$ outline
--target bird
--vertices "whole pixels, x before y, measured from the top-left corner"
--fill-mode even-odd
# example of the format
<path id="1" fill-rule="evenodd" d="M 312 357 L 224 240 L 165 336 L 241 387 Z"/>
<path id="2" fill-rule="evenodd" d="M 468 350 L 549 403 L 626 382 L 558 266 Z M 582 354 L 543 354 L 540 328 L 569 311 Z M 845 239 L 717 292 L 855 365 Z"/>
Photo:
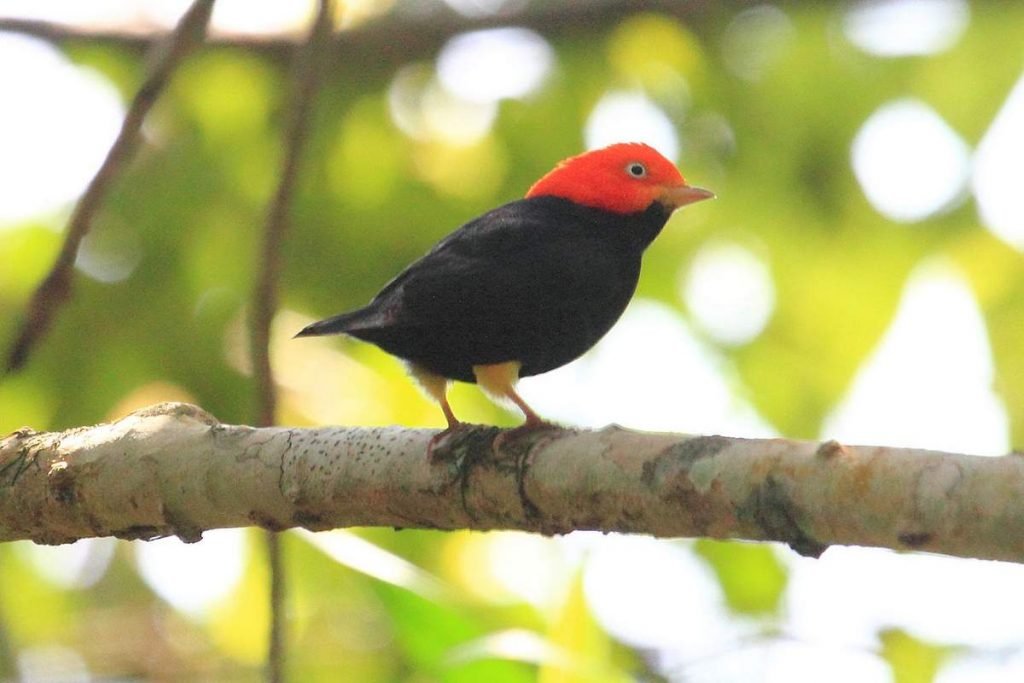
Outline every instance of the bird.
<path id="1" fill-rule="evenodd" d="M 635 292 L 641 269 L 641 257 L 677 208 L 715 197 L 711 191 L 688 184 L 674 164 L 649 145 L 634 142 L 615 144 L 564 159 L 532 185 L 524 197 L 491 210 L 457 228 L 387 283 L 366 306 L 307 325 L 295 337 L 344 334 L 373 344 L 405 362 L 412 377 L 440 407 L 448 426 L 437 437 L 462 427 L 446 397 L 452 381 L 475 383 L 499 402 L 509 401 L 520 409 L 525 419 L 520 428 L 527 430 L 548 425 L 515 390 L 519 378 L 541 374 L 571 362 L 595 345 L 614 326 Z"/>

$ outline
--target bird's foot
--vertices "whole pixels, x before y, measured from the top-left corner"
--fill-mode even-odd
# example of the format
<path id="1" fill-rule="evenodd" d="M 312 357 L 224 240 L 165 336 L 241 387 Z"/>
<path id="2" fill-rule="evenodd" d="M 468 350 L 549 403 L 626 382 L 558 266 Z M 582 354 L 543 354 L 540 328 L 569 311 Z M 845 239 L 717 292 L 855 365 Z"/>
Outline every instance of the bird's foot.
<path id="1" fill-rule="evenodd" d="M 426 454 L 429 463 L 435 464 L 444 460 L 447 453 L 445 449 L 439 447 L 446 441 L 460 432 L 472 426 L 462 422 L 454 422 L 445 429 L 437 433 L 431 437 L 428 443 Z"/>
<path id="2" fill-rule="evenodd" d="M 513 444 L 521 438 L 544 431 L 561 429 L 560 425 L 540 419 L 528 420 L 523 425 L 510 429 L 504 430 L 495 436 L 492 444 L 492 448 L 495 452 L 499 452 L 503 449 Z"/>

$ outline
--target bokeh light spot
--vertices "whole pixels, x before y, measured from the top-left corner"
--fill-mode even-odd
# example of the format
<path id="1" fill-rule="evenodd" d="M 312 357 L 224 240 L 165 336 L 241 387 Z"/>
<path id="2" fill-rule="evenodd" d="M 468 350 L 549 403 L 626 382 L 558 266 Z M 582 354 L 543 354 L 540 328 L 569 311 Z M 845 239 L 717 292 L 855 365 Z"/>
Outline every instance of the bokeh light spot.
<path id="1" fill-rule="evenodd" d="M 946 262 L 928 262 L 913 272 L 894 320 L 875 351 L 863 365 L 844 400 L 826 420 L 821 434 L 844 442 L 871 443 L 991 455 L 1006 453 L 1009 445 L 1008 417 L 1000 400 L 992 391 L 994 368 L 984 320 L 967 282 L 960 273 Z"/>
<path id="2" fill-rule="evenodd" d="M 488 558 L 488 568 L 496 580 L 510 593 L 541 608 L 551 607 L 566 588 L 568 573 L 557 571 L 564 568 L 562 553 L 558 544 L 551 538 L 519 532 L 494 533 L 490 538 Z"/>
<path id="3" fill-rule="evenodd" d="M 975 560 L 914 553 L 897 553 L 884 549 L 834 546 L 819 559 L 799 559 L 793 563 L 790 586 L 786 594 L 787 632 L 797 639 L 811 644 L 873 649 L 879 630 L 886 628 L 902 628 L 928 641 L 986 648 L 991 652 L 999 648 L 1019 649 L 1019 636 L 1024 630 L 1024 594 L 1018 589 L 1024 579 L 1024 566 L 1014 563 Z M 936 600 L 935 595 L 944 595 L 943 600 Z"/>
<path id="4" fill-rule="evenodd" d="M 847 12 L 843 25 L 846 36 L 856 46 L 868 53 L 888 57 L 934 54 L 949 48 L 957 41 L 967 27 L 970 18 L 968 4 L 963 0 L 866 0 L 855 5 Z"/>
<path id="5" fill-rule="evenodd" d="M 678 20 L 658 14 L 646 13 L 623 20 L 615 29 L 608 41 L 608 55 L 610 64 L 620 76 L 637 81 L 647 88 L 657 89 L 660 94 L 669 88 L 687 89 L 687 79 L 696 76 L 704 60 L 699 41 Z"/>
<path id="6" fill-rule="evenodd" d="M 704 246 L 698 251 L 686 272 L 682 285 L 683 298 L 699 326 L 717 340 L 725 344 L 736 345 L 746 343 L 759 335 L 770 318 L 775 302 L 774 284 L 768 266 L 750 250 L 737 244 L 727 243 L 712 243 Z"/>
<path id="7" fill-rule="evenodd" d="M 734 397 L 723 361 L 714 351 L 697 339 L 677 313 L 664 305 L 645 300 L 635 300 L 612 330 L 592 351 L 570 364 L 553 372 L 523 380 L 521 392 L 528 403 L 543 415 L 577 425 L 597 427 L 615 423 L 638 429 L 695 433 L 724 433 L 737 436 L 770 437 L 776 435 L 751 406 Z"/>
<path id="8" fill-rule="evenodd" d="M 414 164 L 417 175 L 440 193 L 466 200 L 493 198 L 506 174 L 507 166 L 504 150 L 489 137 L 476 144 L 471 146 L 454 146 L 438 143 L 421 145 L 414 152 Z"/>
<path id="9" fill-rule="evenodd" d="M 522 28 L 500 28 L 460 34 L 449 40 L 440 53 L 437 65 L 438 78 L 448 91 L 468 101 L 486 103 L 508 98 L 520 98 L 536 90 L 550 72 L 554 57 L 553 51 L 544 38 L 533 31 Z"/>
<path id="10" fill-rule="evenodd" d="M 952 206 L 963 197 L 968 174 L 969 150 L 963 141 L 932 108 L 917 100 L 903 99 L 886 104 L 870 116 L 855 137 L 852 147 L 853 170 L 868 200 L 878 211 L 892 220 L 906 222 L 918 221 Z"/>
<path id="11" fill-rule="evenodd" d="M 65 545 L 54 546 L 38 545 L 31 543 L 17 544 L 13 546 L 23 552 L 27 560 L 40 575 L 55 585 L 65 588 L 86 588 L 96 583 L 105 573 L 113 557 L 116 541 L 112 538 L 87 538 Z"/>
<path id="12" fill-rule="evenodd" d="M 22 683 L 45 683 L 49 682 L 72 683 L 88 683 L 96 679 L 91 675 L 86 661 L 76 650 L 56 644 L 51 644 L 24 648 L 18 652 L 17 658 L 18 680 Z"/>
<path id="13" fill-rule="evenodd" d="M 988 229 L 998 237 L 1019 250 L 1024 251 L 1024 193 L 1021 188 L 1024 177 L 1024 77 L 1020 77 L 980 142 L 975 156 L 972 181 L 973 188 L 982 220 Z"/>
<path id="14" fill-rule="evenodd" d="M 669 650 L 679 657 L 694 658 L 706 655 L 734 639 L 738 624 L 730 621 L 725 611 L 720 587 L 709 569 L 687 549 L 662 541 L 636 536 L 610 536 L 593 547 L 584 568 L 584 588 L 587 600 L 597 619 L 611 634 L 634 646 Z"/>
<path id="15" fill-rule="evenodd" d="M 142 241 L 137 231 L 125 224 L 107 220 L 98 224 L 84 237 L 76 257 L 75 266 L 87 276 L 100 282 L 113 283 L 127 279 L 139 264 L 143 255 Z"/>
<path id="16" fill-rule="evenodd" d="M 517 13 L 527 6 L 527 0 L 443 0 L 447 5 L 463 16 L 474 18 L 492 16 L 500 14 L 512 15 Z"/>
<path id="17" fill-rule="evenodd" d="M 142 578 L 157 594 L 177 609 L 192 616 L 201 616 L 230 593 L 241 579 L 246 557 L 246 537 L 243 529 L 219 529 L 205 532 L 201 542 L 186 544 L 174 537 L 135 543 L 134 548 L 139 571 Z"/>
<path id="18" fill-rule="evenodd" d="M 497 114 L 497 104 L 493 102 L 473 102 L 454 95 L 435 78 L 433 70 L 421 63 L 403 66 L 393 79 L 388 92 L 389 109 L 393 121 L 407 135 L 418 140 L 443 142 L 455 145 L 470 145 L 479 141 L 489 133 Z"/>
<path id="19" fill-rule="evenodd" d="M 722 41 L 722 51 L 724 64 L 735 75 L 746 80 L 753 81 L 759 80 L 778 59 L 794 37 L 796 32 L 789 17 L 783 10 L 771 5 L 760 5 L 739 12 L 726 28 Z"/>
<path id="20" fill-rule="evenodd" d="M 680 148 L 679 138 L 673 123 L 662 109 L 643 94 L 624 92 L 611 92 L 602 97 L 595 106 L 587 120 L 584 133 L 586 148 L 595 149 L 619 142 L 643 142 L 652 146 L 673 162 L 678 160 Z"/>
<path id="21" fill-rule="evenodd" d="M 34 38 L 0 32 L 0 87 L 5 103 L 0 110 L 0 185 L 3 189 L 3 200 L 0 204 L 0 226 L 56 210 L 78 197 L 99 167 L 118 132 L 124 113 L 119 94 L 109 82 L 91 70 L 75 66 L 49 44 Z"/>

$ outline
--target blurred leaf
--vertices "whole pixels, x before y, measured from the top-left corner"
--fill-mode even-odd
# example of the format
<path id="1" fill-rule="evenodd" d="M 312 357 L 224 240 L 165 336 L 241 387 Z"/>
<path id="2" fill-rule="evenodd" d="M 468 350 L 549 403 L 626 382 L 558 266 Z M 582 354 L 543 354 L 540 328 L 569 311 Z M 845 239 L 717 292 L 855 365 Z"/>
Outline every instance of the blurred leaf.
<path id="1" fill-rule="evenodd" d="M 40 226 L 29 225 L 17 228 L 0 228 L 0 243 L 3 247 L 0 251 L 0 311 L 23 303 L 52 265 L 60 246 L 61 235 L 53 229 Z"/>
<path id="2" fill-rule="evenodd" d="M 24 550 L 30 541 L 0 545 L 0 571 L 4 577 L 3 588 L 0 592 L 0 611 L 7 620 L 8 637 L 17 648 L 54 639 L 68 639 L 76 625 L 76 621 L 67 617 L 76 613 L 76 597 L 74 592 L 61 589 L 44 579 L 33 571 Z"/>
<path id="3" fill-rule="evenodd" d="M 936 678 L 938 672 L 949 653 L 949 648 L 937 646 L 916 638 L 908 633 L 898 629 L 887 629 L 878 634 L 882 644 L 882 656 L 892 668 L 894 683 L 932 683 Z"/>
<path id="4" fill-rule="evenodd" d="M 772 545 L 699 539 L 693 545 L 694 550 L 712 569 L 721 585 L 728 607 L 737 613 L 758 616 L 778 614 L 782 596 L 788 581 L 788 573 L 785 567 L 779 560 Z"/>
<path id="5" fill-rule="evenodd" d="M 455 682 L 492 681 L 509 683 L 532 680 L 529 667 L 521 663 L 500 659 L 473 660 L 462 662 L 452 662 L 450 656 L 453 648 L 479 638 L 485 633 L 481 625 L 466 611 L 455 605 L 448 605 L 428 600 L 407 591 L 384 583 L 375 582 L 375 591 L 392 617 L 397 639 L 412 671 L 436 677 L 442 680 Z"/>
<path id="6" fill-rule="evenodd" d="M 609 683 L 629 680 L 629 676 L 618 668 L 613 660 L 613 644 L 609 637 L 595 621 L 588 607 L 583 588 L 582 576 L 577 576 L 566 593 L 563 604 L 555 615 L 549 628 L 549 639 L 553 647 L 565 655 L 561 658 L 547 660 L 540 668 L 538 679 L 541 683 L 576 683 L 605 682 Z"/>
<path id="7" fill-rule="evenodd" d="M 699 41 L 686 27 L 673 18 L 652 13 L 633 16 L 620 23 L 608 39 L 608 59 L 617 76 L 629 84 L 638 83 L 656 92 L 666 92 L 672 88 L 686 87 L 686 81 L 703 76 L 704 56 Z"/>

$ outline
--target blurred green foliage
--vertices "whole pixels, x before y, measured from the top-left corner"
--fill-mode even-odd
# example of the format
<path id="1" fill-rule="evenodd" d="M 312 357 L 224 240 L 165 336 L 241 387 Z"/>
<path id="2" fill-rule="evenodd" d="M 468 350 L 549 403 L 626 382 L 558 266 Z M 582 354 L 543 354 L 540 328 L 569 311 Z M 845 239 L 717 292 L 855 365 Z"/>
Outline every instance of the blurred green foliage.
<path id="1" fill-rule="evenodd" d="M 943 648 L 926 642 L 898 629 L 888 629 L 880 633 L 882 655 L 892 668 L 894 683 L 929 683 L 934 680 L 944 660 L 949 655 L 948 648 Z"/>
<path id="2" fill-rule="evenodd" d="M 698 539 L 693 550 L 710 565 L 722 587 L 726 603 L 735 612 L 754 616 L 777 614 L 787 579 L 787 571 L 771 547 L 766 545 L 716 541 L 709 539 Z"/>
<path id="3" fill-rule="evenodd" d="M 965 271 L 985 316 L 997 372 L 996 381 L 1017 444 L 1024 436 L 1024 273 L 1022 255 L 984 230 L 970 201 L 909 227 L 882 217 L 865 198 L 850 168 L 850 142 L 868 116 L 891 98 L 912 95 L 928 103 L 973 147 L 1020 74 L 1024 4 L 979 4 L 964 35 L 952 49 L 930 56 L 886 60 L 863 53 L 842 38 L 843 4 L 805 3 L 788 8 L 789 31 L 754 79 L 738 76 L 726 62 L 735 7 L 723 2 L 695 15 L 692 24 L 650 13 L 549 35 L 558 64 L 538 93 L 502 102 L 490 133 L 466 145 L 407 134 L 393 121 L 388 101 L 398 55 L 407 82 L 430 87 L 435 54 L 407 54 L 397 44 L 385 60 L 332 61 L 320 95 L 288 239 L 274 359 L 284 391 L 281 421 L 441 425 L 440 414 L 406 382 L 399 364 L 372 348 L 338 340 L 297 350 L 285 341 L 306 320 L 360 305 L 400 268 L 470 216 L 519 195 L 558 159 L 581 151 L 583 126 L 596 102 L 610 89 L 643 92 L 676 122 L 687 178 L 717 190 L 721 201 L 676 218 L 648 254 L 639 293 L 690 315 L 678 292 L 679 275 L 702 245 L 718 238 L 748 246 L 767 261 L 775 287 L 775 308 L 765 330 L 750 342 L 732 346 L 705 339 L 735 367 L 735 390 L 786 436 L 813 437 L 889 324 L 910 270 L 932 256 L 946 256 Z M 242 328 L 264 213 L 275 179 L 289 65 L 279 51 L 211 46 L 187 61 L 145 127 L 148 145 L 117 184 L 86 245 L 93 263 L 128 276 L 111 282 L 77 271 L 73 297 L 23 373 L 0 382 L 0 433 L 23 425 L 52 430 L 94 423 L 159 400 L 192 400 L 227 422 L 249 422 L 253 403 Z M 298 536 L 286 540 L 291 588 L 289 668 L 295 680 L 609 681 L 653 677 L 649 661 L 607 635 L 590 612 L 579 575 L 563 581 L 560 595 L 546 608 L 493 593 L 486 565 L 452 568 L 484 553 L 482 535 L 368 530 L 363 535 L 450 583 L 451 595 L 438 599 L 343 568 Z M 46 579 L 17 544 L 0 546 L 0 613 L 9 648 L 0 672 L 12 672 L 12 653 L 53 643 L 76 650 L 100 676 L 257 680 L 266 624 L 265 563 L 255 551 L 233 593 L 201 617 L 180 615 L 139 578 L 131 544 L 119 543 L 107 569 L 87 588 Z M 789 568 L 777 548 L 701 540 L 692 547 L 712 571 L 737 619 L 754 617 L 770 631 L 781 615 Z M 29 297 L 59 248 L 60 215 L 0 229 L 0 348 L 8 348 Z M 141 54 L 122 45 L 81 39 L 60 45 L 72 61 L 103 73 L 129 99 L 141 79 Z M 944 652 L 899 630 L 881 634 L 882 652 L 900 682 L 932 681 Z M 495 633 L 533 632 L 559 656 L 512 656 L 493 646 Z M 513 422 L 472 390 L 456 389 L 455 400 L 469 420 Z"/>

